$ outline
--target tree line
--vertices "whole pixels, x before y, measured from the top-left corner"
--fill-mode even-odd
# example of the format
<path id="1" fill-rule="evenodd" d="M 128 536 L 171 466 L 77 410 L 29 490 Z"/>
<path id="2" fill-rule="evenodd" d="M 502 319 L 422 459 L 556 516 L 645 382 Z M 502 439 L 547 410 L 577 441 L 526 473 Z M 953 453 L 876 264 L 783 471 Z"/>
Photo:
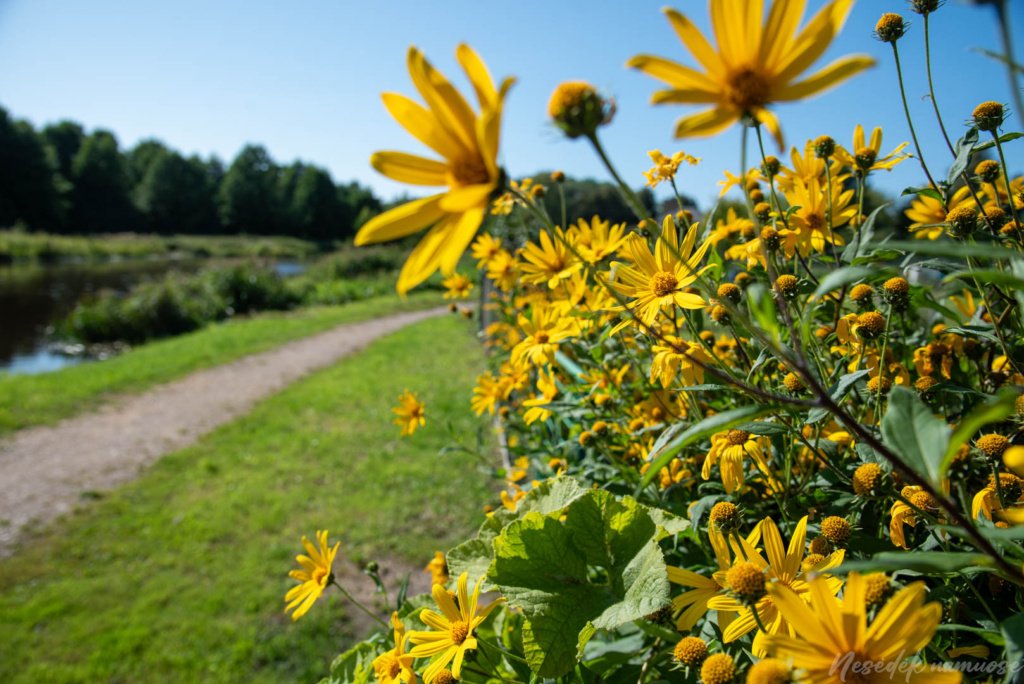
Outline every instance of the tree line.
<path id="1" fill-rule="evenodd" d="M 321 242 L 351 237 L 358 226 L 381 209 L 381 202 L 370 190 L 354 182 L 336 184 L 327 170 L 299 161 L 280 166 L 261 145 L 246 145 L 227 168 L 217 157 L 185 156 L 156 140 L 145 140 L 123 151 L 113 133 L 100 129 L 89 132 L 73 120 L 50 124 L 37 131 L 28 121 L 14 119 L 0 106 L 0 228 L 19 226 L 29 230 L 68 234 L 90 234 L 129 231 L 165 234 L 228 234 L 291 235 Z"/>

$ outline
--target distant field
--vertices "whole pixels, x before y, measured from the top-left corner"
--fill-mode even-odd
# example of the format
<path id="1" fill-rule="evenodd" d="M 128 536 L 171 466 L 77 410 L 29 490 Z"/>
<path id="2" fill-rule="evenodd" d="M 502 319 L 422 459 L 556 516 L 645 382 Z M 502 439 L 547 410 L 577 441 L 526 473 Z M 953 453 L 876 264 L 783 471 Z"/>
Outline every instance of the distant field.
<path id="1" fill-rule="evenodd" d="M 325 330 L 341 323 L 360 321 L 386 314 L 436 306 L 443 301 L 439 292 L 424 292 L 410 295 L 406 300 L 390 294 L 337 306 L 313 306 L 286 313 L 267 313 L 211 325 L 195 332 L 139 346 L 119 356 L 103 361 L 83 364 L 40 375 L 0 375 L 0 435 L 29 426 L 50 423 L 97 406 L 102 401 L 119 393 L 137 391 L 184 375 L 192 371 L 220 364 Z"/>
<path id="2" fill-rule="evenodd" d="M 324 675 L 332 657 L 361 636 L 348 616 L 355 612 L 333 591 L 295 624 L 284 613 L 283 595 L 295 583 L 286 576 L 301 548 L 299 538 L 325 528 L 342 544 L 336 565 L 353 587 L 371 585 L 359 572 L 360 562 L 376 559 L 395 570 L 406 568 L 419 576 L 434 550 L 444 550 L 483 521 L 481 507 L 492 499 L 491 484 L 480 474 L 478 455 L 462 450 L 438 453 L 454 440 L 490 453 L 484 422 L 469 411 L 470 390 L 485 361 L 471 324 L 458 317 L 441 317 L 418 323 L 379 340 L 335 366 L 308 377 L 258 405 L 251 414 L 206 436 L 198 444 L 162 459 L 135 482 L 92 502 L 83 510 L 34 533 L 18 553 L 0 563 L 0 682 L 314 682 Z M 400 439 L 390 409 L 405 388 L 416 391 L 426 404 L 427 424 L 410 438 Z"/>
<path id="3" fill-rule="evenodd" d="M 187 257 L 239 257 L 252 256 L 286 258 L 306 258 L 321 251 L 315 243 L 286 236 L 249 236 L 243 235 L 223 236 L 181 235 L 164 236 L 148 234 L 120 233 L 101 235 L 80 236 L 33 233 L 14 230 L 0 230 L 0 261 L 33 261 L 71 259 L 98 260 L 117 258 L 139 258 L 176 256 Z"/>

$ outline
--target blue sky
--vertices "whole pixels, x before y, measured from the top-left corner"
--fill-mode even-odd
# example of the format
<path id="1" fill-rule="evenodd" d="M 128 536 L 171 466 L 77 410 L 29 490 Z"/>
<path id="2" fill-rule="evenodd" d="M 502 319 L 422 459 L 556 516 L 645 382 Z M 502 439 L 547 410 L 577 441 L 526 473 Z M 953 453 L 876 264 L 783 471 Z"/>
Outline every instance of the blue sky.
<path id="1" fill-rule="evenodd" d="M 626 178 L 640 186 L 648 149 L 682 150 L 704 159 L 700 166 L 684 170 L 680 188 L 705 206 L 716 195 L 723 169 L 738 170 L 739 129 L 708 139 L 672 140 L 673 122 L 693 107 L 648 105 L 656 81 L 623 65 L 632 54 L 647 52 L 694 64 L 660 12 L 663 1 L 631 0 L 481 2 L 477 0 L 358 2 L 343 1 L 183 0 L 164 2 L 97 0 L 0 0 L 0 105 L 37 125 L 65 118 L 114 131 L 124 147 L 153 136 L 186 153 L 216 154 L 228 162 L 247 141 L 263 144 L 280 163 L 299 158 L 327 167 L 338 181 L 356 179 L 389 198 L 404 188 L 379 176 L 368 166 L 368 156 L 377 149 L 422 150 L 385 112 L 378 93 L 388 90 L 414 94 L 405 69 L 405 51 L 413 43 L 458 84 L 465 84 L 454 59 L 455 45 L 466 40 L 480 52 L 495 76 L 517 75 L 503 127 L 502 161 L 515 177 L 543 168 L 560 168 L 574 176 L 606 177 L 586 143 L 562 140 L 546 119 L 546 102 L 557 82 L 584 78 L 618 100 L 617 120 L 602 132 L 608 151 Z M 899 11 L 912 21 L 911 31 L 900 44 L 911 104 L 930 166 L 946 166 L 948 157 L 930 113 L 923 67 L 922 18 L 909 12 L 904 0 L 859 0 L 841 35 L 815 67 L 848 53 L 868 53 L 879 61 L 874 69 L 811 101 L 776 107 L 790 146 L 824 133 L 849 146 L 855 124 L 884 127 L 886 150 L 910 138 L 899 101 L 890 47 L 873 39 L 870 33 L 881 11 Z M 993 10 L 949 0 L 931 20 L 937 95 L 948 126 L 958 131 L 976 103 L 986 100 L 1012 101 L 1005 69 L 971 49 L 977 46 L 1001 49 Z M 919 168 L 910 161 L 875 182 L 893 193 L 923 180 Z M 1024 61 L 1024 1 L 1010 0 L 1017 61 Z M 707 30 L 707 4 L 702 0 L 677 0 L 674 5 Z M 808 16 L 824 2 L 809 0 Z"/>

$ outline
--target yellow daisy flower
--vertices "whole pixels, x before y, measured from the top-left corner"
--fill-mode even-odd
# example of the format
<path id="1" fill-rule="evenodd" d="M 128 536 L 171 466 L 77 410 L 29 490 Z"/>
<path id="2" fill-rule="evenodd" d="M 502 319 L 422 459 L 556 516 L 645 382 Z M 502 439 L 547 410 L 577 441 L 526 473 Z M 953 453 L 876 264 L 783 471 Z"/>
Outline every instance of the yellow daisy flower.
<path id="1" fill-rule="evenodd" d="M 707 481 L 710 477 L 712 467 L 720 462 L 720 470 L 722 481 L 727 493 L 731 493 L 743 487 L 745 479 L 745 457 L 751 458 L 768 479 L 772 479 L 764 453 L 770 449 L 770 442 L 767 437 L 755 435 L 737 428 L 711 435 L 711 447 L 705 458 L 702 470 L 702 478 Z"/>
<path id="2" fill-rule="evenodd" d="M 948 212 L 964 207 L 977 206 L 970 196 L 970 187 L 964 186 L 954 192 L 949 202 L 948 211 L 938 199 L 925 195 L 918 195 L 914 197 L 909 208 L 903 214 L 912 221 L 908 229 L 917 239 L 936 240 L 944 234 L 946 228 L 944 223 Z"/>
<path id="3" fill-rule="evenodd" d="M 482 233 L 476 239 L 471 246 L 471 253 L 473 258 L 477 260 L 477 265 L 478 269 L 483 269 L 487 267 L 492 259 L 498 255 L 503 249 L 502 241 L 488 233 Z"/>
<path id="4" fill-rule="evenodd" d="M 596 215 L 588 222 L 581 218 L 578 222 L 567 231 L 567 238 L 583 258 L 590 264 L 594 264 L 607 257 L 614 256 L 626 240 L 626 223 L 611 225 L 610 221 L 602 220 Z"/>
<path id="5" fill-rule="evenodd" d="M 451 674 L 458 680 L 467 651 L 477 649 L 477 642 L 473 632 L 504 599 L 500 598 L 480 609 L 478 602 L 482 578 L 477 581 L 471 594 L 467 591 L 468 577 L 465 572 L 460 575 L 457 585 L 457 604 L 442 585 L 433 585 L 431 594 L 441 613 L 425 608 L 420 614 L 420 619 L 432 630 L 409 632 L 408 638 L 415 645 L 408 653 L 416 659 L 437 656 L 426 669 L 423 676 L 426 683 L 431 684 L 440 672 L 451 664 Z"/>
<path id="6" fill-rule="evenodd" d="M 517 322 L 525 336 L 512 350 L 511 360 L 514 365 L 530 364 L 538 366 L 554 362 L 554 358 L 559 342 L 574 335 L 576 331 L 572 320 L 560 315 L 553 307 L 534 307 L 529 318 L 520 314 Z"/>
<path id="7" fill-rule="evenodd" d="M 425 424 L 425 409 L 424 404 L 420 402 L 412 392 L 405 390 L 403 394 L 399 396 L 399 405 L 391 410 L 397 415 L 393 422 L 402 428 L 401 432 L 401 436 L 408 436 L 413 434 L 417 428 Z"/>
<path id="8" fill-rule="evenodd" d="M 805 515 L 798 523 L 788 547 L 784 546 L 782 538 L 774 521 L 766 517 L 762 523 L 762 539 L 767 559 L 755 548 L 742 539 L 732 541 L 740 546 L 734 552 L 734 563 L 750 563 L 763 572 L 767 584 L 777 584 L 787 587 L 804 599 L 811 589 L 805 577 L 810 573 L 823 574 L 841 564 L 846 554 L 841 548 L 811 565 L 805 564 L 805 546 L 807 519 Z M 789 628 L 785 617 L 774 603 L 774 594 L 765 594 L 751 608 L 734 596 L 720 595 L 708 600 L 708 608 L 740 614 L 723 632 L 723 643 L 729 643 L 758 628 L 758 621 L 772 634 L 786 633 Z M 764 633 L 758 630 L 753 642 L 752 652 L 760 658 L 766 653 Z M 841 589 L 841 579 L 829 576 L 825 580 L 829 591 L 834 595 Z M 715 580 L 723 587 L 729 587 L 726 570 L 715 573 Z M 758 620 L 753 617 L 756 609 Z"/>
<path id="9" fill-rule="evenodd" d="M 650 326 L 663 308 L 677 306 L 687 309 L 702 309 L 708 304 L 700 295 L 684 291 L 711 266 L 699 267 L 710 246 L 708 241 L 694 251 L 698 230 L 696 224 L 690 227 L 682 241 L 678 240 L 676 225 L 671 216 L 666 216 L 653 254 L 648 246 L 647 241 L 635 234 L 631 235 L 623 250 L 632 264 L 618 264 L 612 285 L 621 295 L 634 299 L 626 306 L 632 315 L 617 326 L 616 331 L 633 322 L 634 315 L 646 326 Z"/>
<path id="10" fill-rule="evenodd" d="M 376 657 L 372 664 L 376 680 L 382 684 L 393 684 L 397 683 L 414 684 L 418 680 L 412 666 L 415 657 L 405 653 L 405 628 L 395 611 L 391 616 L 395 646 L 394 648 Z"/>
<path id="11" fill-rule="evenodd" d="M 445 585 L 449 580 L 448 567 L 444 553 L 440 551 L 436 551 L 434 557 L 423 570 L 431 574 L 432 585 Z"/>
<path id="12" fill-rule="evenodd" d="M 807 597 L 800 596 L 789 587 L 782 585 L 769 586 L 768 591 L 781 616 L 789 623 L 792 634 L 779 633 L 765 639 L 767 650 L 777 657 L 790 660 L 800 674 L 798 681 L 820 684 L 839 684 L 852 681 L 881 684 L 891 682 L 895 671 L 909 682 L 924 684 L 954 684 L 962 681 L 962 673 L 931 667 L 925 664 L 903 668 L 903 660 L 915 654 L 930 642 L 942 618 L 942 605 L 936 601 L 925 605 L 926 587 L 925 582 L 915 582 L 897 593 L 881 608 L 869 625 L 865 578 L 853 571 L 848 577 L 842 600 L 837 598 L 828 579 L 819 578 L 808 582 Z M 863 672 L 866 665 L 871 671 Z"/>
<path id="13" fill-rule="evenodd" d="M 539 420 L 547 420 L 553 413 L 548 407 L 558 395 L 558 388 L 553 368 L 546 371 L 542 370 L 538 372 L 538 377 L 536 383 L 537 390 L 539 394 L 532 398 L 523 401 L 523 405 L 527 410 L 522 417 L 528 426 Z"/>
<path id="14" fill-rule="evenodd" d="M 804 3 L 775 0 L 764 22 L 761 0 L 709 0 L 712 29 L 717 42 L 717 52 L 688 18 L 673 9 L 664 10 L 672 27 L 702 68 L 703 72 L 660 57 L 641 55 L 631 58 L 628 65 L 668 84 L 670 89 L 658 91 L 651 97 L 654 104 L 712 104 L 713 108 L 684 118 L 676 123 L 675 137 L 703 136 L 715 134 L 744 117 L 750 117 L 765 125 L 783 148 L 782 134 L 776 117 L 765 108 L 769 103 L 798 100 L 820 93 L 874 64 L 874 60 L 866 56 L 846 56 L 803 80 L 795 80 L 822 55 L 840 30 L 854 0 L 832 0 L 801 31 L 795 32 L 803 14 Z"/>
<path id="15" fill-rule="evenodd" d="M 481 111 L 476 113 L 448 80 L 430 64 L 416 48 L 409 48 L 408 67 L 413 83 L 426 103 L 425 107 L 397 93 L 385 93 L 382 97 L 389 112 L 410 134 L 442 157 L 442 161 L 396 151 L 376 152 L 370 162 L 377 171 L 394 180 L 420 186 L 448 187 L 446 191 L 400 205 L 369 220 L 356 235 L 355 244 L 360 245 L 394 240 L 430 227 L 429 231 L 409 256 L 399 275 L 396 288 L 403 294 L 422 282 L 440 268 L 446 275 L 452 272 L 483 221 L 493 195 L 500 189 L 502 174 L 497 163 L 500 129 L 504 98 L 514 79 L 508 79 L 496 88 L 484 63 L 470 47 L 464 44 L 457 48 L 456 55 L 475 91 Z"/>
<path id="16" fill-rule="evenodd" d="M 700 158 L 696 158 L 681 151 L 674 153 L 671 157 L 667 157 L 658 150 L 652 150 L 647 153 L 655 166 L 643 173 L 647 180 L 646 186 L 653 188 L 661 183 L 673 180 L 681 164 L 685 162 L 693 166 L 700 162 Z"/>
<path id="17" fill-rule="evenodd" d="M 555 240 L 547 230 L 541 230 L 537 243 L 527 242 L 522 251 L 523 262 L 521 268 L 523 282 L 541 285 L 546 283 L 549 289 L 556 289 L 562 281 L 571 276 L 583 266 L 566 245 L 566 234 L 559 228 L 554 229 Z"/>
<path id="18" fill-rule="evenodd" d="M 289 576 L 301 583 L 287 592 L 284 599 L 288 603 L 284 611 L 294 610 L 292 616 L 293 621 L 297 620 L 307 612 L 319 597 L 333 578 L 332 569 L 334 560 L 341 542 L 336 542 L 333 547 L 328 548 L 328 532 L 318 530 L 316 536 L 318 547 L 313 545 L 304 535 L 301 541 L 308 555 L 297 555 L 296 560 L 303 568 L 290 571 Z"/>
<path id="19" fill-rule="evenodd" d="M 657 379 L 667 389 L 678 375 L 686 387 L 704 383 L 704 367 L 713 364 L 713 360 L 699 343 L 691 343 L 674 336 L 665 336 L 664 341 L 652 346 L 653 357 L 650 376 L 652 385 Z"/>
<path id="20" fill-rule="evenodd" d="M 468 298 L 473 288 L 473 283 L 469 278 L 462 274 L 456 272 L 444 279 L 442 283 L 446 290 L 444 294 L 444 299 L 463 299 Z"/>
<path id="21" fill-rule="evenodd" d="M 909 143 L 903 142 L 886 155 L 881 157 L 882 131 L 880 127 L 873 128 L 870 141 L 865 141 L 865 132 L 863 126 L 859 124 L 855 127 L 852 150 L 848 151 L 843 146 L 837 146 L 835 155 L 845 165 L 858 170 L 865 174 L 878 170 L 890 170 L 900 163 L 910 158 L 910 154 L 900 154 Z"/>

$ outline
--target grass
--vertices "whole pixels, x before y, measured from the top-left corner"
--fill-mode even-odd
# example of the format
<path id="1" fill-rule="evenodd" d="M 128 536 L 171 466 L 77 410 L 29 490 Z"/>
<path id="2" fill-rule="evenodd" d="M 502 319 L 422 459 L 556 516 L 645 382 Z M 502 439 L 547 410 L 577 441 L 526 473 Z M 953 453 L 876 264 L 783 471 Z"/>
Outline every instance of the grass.
<path id="1" fill-rule="evenodd" d="M 418 574 L 436 549 L 445 549 L 481 522 L 481 507 L 490 497 L 475 456 L 461 452 L 437 453 L 452 440 L 447 427 L 470 443 L 484 424 L 469 412 L 468 399 L 475 374 L 483 368 L 483 355 L 469 324 L 457 317 L 440 317 L 410 326 L 261 403 L 250 415 L 159 461 L 143 477 L 43 530 L 0 566 L 0 681 L 9 682 L 257 682 L 316 681 L 352 638 L 344 613 L 350 610 L 333 590 L 296 624 L 283 614 L 283 594 L 295 583 L 286 576 L 300 550 L 299 537 L 324 527 L 343 542 L 339 558 L 395 558 L 412 564 Z M 410 438 L 400 439 L 389 408 L 406 387 L 418 393 L 427 405 L 427 425 Z"/>
<path id="2" fill-rule="evenodd" d="M 86 236 L 33 233 L 18 230 L 0 230 L 0 261 L 47 261 L 67 259 L 88 260 L 103 260 L 115 258 L 182 257 L 229 257 L 250 256 L 288 258 L 302 258 L 312 256 L 320 250 L 313 242 L 285 236 L 255 236 L 233 235 L 229 236 L 181 235 L 164 236 L 150 234 L 120 233 Z"/>
<path id="3" fill-rule="evenodd" d="M 184 375 L 192 371 L 220 364 L 325 330 L 338 324 L 365 320 L 379 315 L 440 305 L 442 299 L 437 293 L 411 294 L 405 301 L 392 294 L 338 306 L 312 307 L 286 313 L 268 313 L 213 325 L 192 333 L 144 345 L 105 361 L 79 365 L 40 375 L 0 375 L 0 435 L 29 426 L 50 423 L 91 408 L 115 394 L 138 391 Z"/>

